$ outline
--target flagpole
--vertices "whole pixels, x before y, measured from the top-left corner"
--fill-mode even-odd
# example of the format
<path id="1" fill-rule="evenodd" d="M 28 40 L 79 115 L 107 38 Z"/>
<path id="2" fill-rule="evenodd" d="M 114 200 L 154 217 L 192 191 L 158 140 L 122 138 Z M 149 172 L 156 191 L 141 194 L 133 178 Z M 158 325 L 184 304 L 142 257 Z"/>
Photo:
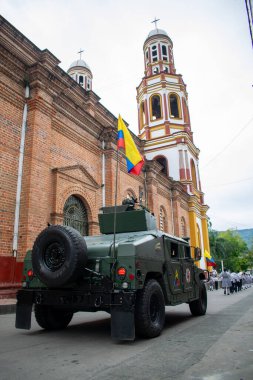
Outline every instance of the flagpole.
<path id="1" fill-rule="evenodd" d="M 113 254 L 112 256 L 115 261 L 116 258 L 116 228 L 117 214 L 116 210 L 117 204 L 118 184 L 118 176 L 119 158 L 119 150 L 117 146 L 116 166 L 116 171 L 115 188 L 115 192 L 114 209 L 114 220 L 113 237 Z"/>

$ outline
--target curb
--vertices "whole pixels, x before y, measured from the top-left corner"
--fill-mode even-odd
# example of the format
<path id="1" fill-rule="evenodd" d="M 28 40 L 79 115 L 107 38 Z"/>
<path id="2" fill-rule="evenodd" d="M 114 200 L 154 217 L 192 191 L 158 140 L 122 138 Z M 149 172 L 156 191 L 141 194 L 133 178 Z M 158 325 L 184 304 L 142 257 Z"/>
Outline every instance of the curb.
<path id="1" fill-rule="evenodd" d="M 0 315 L 9 314 L 14 314 L 16 311 L 16 304 L 7 304 L 5 305 L 0 305 Z"/>

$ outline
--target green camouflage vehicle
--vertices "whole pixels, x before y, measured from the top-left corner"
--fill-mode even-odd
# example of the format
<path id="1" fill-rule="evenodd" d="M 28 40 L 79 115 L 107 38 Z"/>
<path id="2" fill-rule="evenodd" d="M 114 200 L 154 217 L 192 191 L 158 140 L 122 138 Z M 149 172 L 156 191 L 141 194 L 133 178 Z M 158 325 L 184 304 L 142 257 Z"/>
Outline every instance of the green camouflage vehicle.
<path id="1" fill-rule="evenodd" d="M 205 284 L 205 272 L 197 267 L 193 262 L 201 258 L 200 248 L 193 248 L 194 260 L 191 256 L 191 248 L 187 239 L 182 239 L 157 230 L 155 217 L 144 208 L 135 210 L 133 204 L 102 208 L 99 217 L 100 230 L 102 235 L 83 237 L 74 228 L 53 224 L 41 232 L 34 243 L 33 250 L 27 253 L 24 264 L 24 275 L 23 288 L 17 292 L 16 328 L 30 329 L 33 304 L 36 322 L 43 328 L 49 330 L 66 328 L 75 312 L 84 311 L 94 312 L 103 310 L 111 314 L 111 337 L 118 340 L 134 340 L 136 334 L 148 338 L 156 337 L 162 332 L 165 319 L 165 306 L 188 303 L 192 314 L 197 316 L 206 314 L 207 296 Z"/>

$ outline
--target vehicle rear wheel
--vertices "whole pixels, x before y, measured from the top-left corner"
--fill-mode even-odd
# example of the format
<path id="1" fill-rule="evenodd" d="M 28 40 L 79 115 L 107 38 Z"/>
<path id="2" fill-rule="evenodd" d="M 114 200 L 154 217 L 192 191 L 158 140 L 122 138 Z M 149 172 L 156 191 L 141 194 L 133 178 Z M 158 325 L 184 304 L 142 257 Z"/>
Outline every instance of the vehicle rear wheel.
<path id="1" fill-rule="evenodd" d="M 135 313 L 135 319 L 136 333 L 146 338 L 153 338 L 160 335 L 164 325 L 165 317 L 165 303 L 163 293 L 161 287 L 157 281 L 152 279 L 147 282 L 145 286 L 141 291 L 137 292 L 136 304 Z"/>
<path id="2" fill-rule="evenodd" d="M 34 313 L 35 311 L 35 318 L 40 327 L 41 327 L 47 330 L 55 330 L 62 329 L 66 328 L 72 319 L 73 315 L 72 311 L 60 309 L 56 309 L 52 307 L 43 305 L 37 305 L 36 303 Z"/>
<path id="3" fill-rule="evenodd" d="M 34 272 L 39 279 L 46 285 L 49 287 L 58 287 L 74 281 L 80 277 L 83 271 L 87 261 L 87 247 L 84 239 L 76 229 L 60 225 L 52 225 L 41 232 L 35 241 L 32 252 L 32 264 Z"/>
<path id="4" fill-rule="evenodd" d="M 207 306 L 207 294 L 206 287 L 204 282 L 201 282 L 200 287 L 200 291 L 199 298 L 196 300 L 189 303 L 190 310 L 192 314 L 192 315 L 197 316 L 205 315 L 206 314 Z"/>

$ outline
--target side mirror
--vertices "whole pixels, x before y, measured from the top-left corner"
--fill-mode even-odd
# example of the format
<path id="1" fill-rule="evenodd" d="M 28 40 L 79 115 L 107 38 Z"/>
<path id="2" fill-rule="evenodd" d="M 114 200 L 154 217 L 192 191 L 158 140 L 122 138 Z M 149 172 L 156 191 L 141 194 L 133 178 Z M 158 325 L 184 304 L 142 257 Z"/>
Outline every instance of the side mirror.
<path id="1" fill-rule="evenodd" d="M 197 247 L 195 248 L 194 249 L 194 260 L 197 261 L 201 260 L 202 254 L 201 252 L 201 248 Z"/>

